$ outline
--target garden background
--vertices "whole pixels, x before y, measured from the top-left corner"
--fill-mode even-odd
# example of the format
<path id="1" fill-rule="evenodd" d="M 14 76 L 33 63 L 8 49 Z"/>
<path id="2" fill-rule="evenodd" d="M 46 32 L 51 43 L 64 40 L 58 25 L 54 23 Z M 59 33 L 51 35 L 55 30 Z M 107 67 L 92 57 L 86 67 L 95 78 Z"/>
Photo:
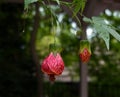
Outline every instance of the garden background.
<path id="1" fill-rule="evenodd" d="M 71 13 L 65 6 L 61 7 L 53 3 L 51 7 L 54 12 L 55 12 L 59 22 L 59 26 L 55 26 L 56 32 L 56 40 L 58 44 L 62 47 L 61 51 L 61 55 L 65 63 L 65 69 L 62 75 L 58 77 L 54 83 L 49 82 L 47 76 L 43 74 L 39 74 L 43 76 L 42 78 L 38 78 L 40 68 L 36 68 L 36 62 L 41 63 L 45 56 L 49 53 L 49 49 L 48 45 L 54 41 L 53 36 L 53 27 L 51 24 L 51 16 L 50 18 L 51 13 L 40 3 L 38 11 L 35 4 L 31 4 L 27 13 L 28 14 L 24 13 L 24 2 L 21 0 L 7 0 L 5 1 L 0 1 L 0 97 L 60 97 L 79 97 L 80 93 L 80 65 L 78 53 L 79 49 L 79 45 L 80 39 L 84 36 L 81 36 L 81 30 L 78 25 L 76 19 L 72 18 Z M 84 32 L 91 44 L 92 51 L 92 55 L 90 60 L 87 65 L 88 73 L 87 79 L 88 85 L 88 93 L 89 97 L 120 97 L 120 76 L 119 78 L 120 72 L 120 43 L 115 39 L 111 35 L 110 46 L 110 50 L 108 51 L 103 40 L 101 40 L 92 26 L 87 24 L 82 23 L 85 32 Z M 118 33 L 120 33 L 120 2 L 116 0 L 111 1 L 107 0 L 88 0 L 84 11 L 84 15 L 88 17 L 95 16 L 103 17 L 106 22 L 116 27 Z M 35 29 L 39 29 L 35 32 Z M 41 66 L 37 64 L 37 66 Z"/>

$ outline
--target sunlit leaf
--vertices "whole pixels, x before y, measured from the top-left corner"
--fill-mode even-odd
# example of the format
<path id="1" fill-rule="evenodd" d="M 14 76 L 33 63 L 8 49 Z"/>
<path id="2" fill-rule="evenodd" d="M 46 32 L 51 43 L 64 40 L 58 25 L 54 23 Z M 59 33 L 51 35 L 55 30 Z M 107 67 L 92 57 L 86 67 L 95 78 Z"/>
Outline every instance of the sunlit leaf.
<path id="1" fill-rule="evenodd" d="M 82 19 L 86 22 L 91 23 L 100 37 L 104 40 L 108 50 L 109 50 L 109 42 L 110 38 L 109 34 L 110 34 L 116 39 L 119 41 L 120 41 L 120 36 L 116 31 L 113 26 L 109 25 L 106 24 L 103 18 L 97 17 L 92 17 L 92 19 L 90 19 L 85 17 Z"/>
<path id="2" fill-rule="evenodd" d="M 108 50 L 109 50 L 109 43 L 110 37 L 108 32 L 101 28 L 100 27 L 100 26 L 96 24 L 95 26 L 94 24 L 94 27 L 101 38 L 104 40 Z"/>
<path id="3" fill-rule="evenodd" d="M 120 34 L 118 34 L 115 30 L 110 27 L 105 27 L 106 30 L 115 38 L 119 41 L 120 41 Z"/>

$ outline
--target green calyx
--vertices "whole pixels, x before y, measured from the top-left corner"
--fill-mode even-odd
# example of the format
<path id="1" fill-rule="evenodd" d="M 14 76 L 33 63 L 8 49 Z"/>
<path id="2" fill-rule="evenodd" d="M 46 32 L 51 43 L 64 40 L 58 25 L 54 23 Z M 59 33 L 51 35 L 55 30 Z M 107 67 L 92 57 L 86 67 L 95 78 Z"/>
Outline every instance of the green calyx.
<path id="1" fill-rule="evenodd" d="M 91 49 L 90 44 L 88 40 L 81 40 L 80 42 L 80 46 L 79 53 L 82 53 L 85 48 L 87 49 L 90 54 L 91 54 Z"/>
<path id="2" fill-rule="evenodd" d="M 53 54 L 59 53 L 63 50 L 62 49 L 60 45 L 57 45 L 53 43 L 54 44 L 50 44 L 49 47 L 49 51 L 55 53 Z"/>

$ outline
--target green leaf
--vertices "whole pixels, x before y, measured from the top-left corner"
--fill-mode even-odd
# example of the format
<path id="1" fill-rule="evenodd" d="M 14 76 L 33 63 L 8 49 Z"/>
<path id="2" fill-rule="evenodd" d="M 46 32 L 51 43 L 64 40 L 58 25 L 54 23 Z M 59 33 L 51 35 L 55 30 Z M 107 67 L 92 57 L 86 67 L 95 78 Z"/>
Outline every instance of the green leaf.
<path id="1" fill-rule="evenodd" d="M 110 36 L 108 32 L 101 32 L 99 35 L 105 42 L 105 43 L 106 44 L 108 51 L 110 47 L 109 46 Z"/>
<path id="2" fill-rule="evenodd" d="M 67 5 L 67 6 L 72 5 L 72 2 L 67 1 L 69 2 L 65 1 L 58 1 L 62 4 Z"/>
<path id="3" fill-rule="evenodd" d="M 119 41 L 120 41 L 120 35 L 116 32 L 115 27 L 111 26 L 112 25 L 107 25 L 105 22 L 103 18 L 97 17 L 92 17 L 92 20 L 86 17 L 84 17 L 83 20 L 84 21 L 92 24 L 98 34 L 105 42 L 107 48 L 109 51 L 109 45 L 110 37 L 109 33 L 110 34 Z"/>
<path id="4" fill-rule="evenodd" d="M 113 29 L 109 26 L 104 28 L 115 38 L 119 41 L 120 41 L 120 34 L 119 34 Z"/>
<path id="5" fill-rule="evenodd" d="M 115 38 L 120 41 L 120 35 L 115 31 L 113 26 L 109 25 L 106 24 L 103 18 L 97 17 L 92 17 L 92 23 L 100 37 L 105 41 L 108 51 L 109 49 L 109 39 L 110 41 L 109 34 L 110 34 Z"/>
<path id="6" fill-rule="evenodd" d="M 98 25 L 96 25 L 98 24 L 94 25 L 94 27 L 101 38 L 104 40 L 108 50 L 109 50 L 109 42 L 110 38 L 109 33 L 102 28 Z"/>
<path id="7" fill-rule="evenodd" d="M 87 0 L 83 0 L 82 4 L 80 5 L 82 6 L 81 9 L 81 14 L 83 12 L 85 7 L 86 1 Z"/>
<path id="8" fill-rule="evenodd" d="M 73 11 L 73 17 L 80 11 L 82 13 L 84 9 L 86 2 L 86 0 L 73 0 L 73 2 L 72 2 L 74 10 L 73 9 L 74 13 Z"/>
<path id="9" fill-rule="evenodd" d="M 95 23 L 102 25 L 106 25 L 107 27 L 107 25 L 104 20 L 103 18 L 97 17 L 92 17 L 93 23 L 97 24 Z"/>
<path id="10" fill-rule="evenodd" d="M 92 20 L 86 17 L 83 17 L 83 21 L 84 21 L 88 23 L 92 23 Z"/>
<path id="11" fill-rule="evenodd" d="M 103 18 L 97 17 L 92 17 L 93 23 L 93 25 L 95 28 L 100 37 L 104 40 L 107 48 L 109 51 L 109 43 L 110 37 L 108 31 L 104 28 L 107 28 L 108 25 L 106 24 L 105 23 Z"/>
<path id="12" fill-rule="evenodd" d="M 39 1 L 37 0 L 24 0 L 24 9 L 27 9 L 29 4 L 35 2 Z"/>

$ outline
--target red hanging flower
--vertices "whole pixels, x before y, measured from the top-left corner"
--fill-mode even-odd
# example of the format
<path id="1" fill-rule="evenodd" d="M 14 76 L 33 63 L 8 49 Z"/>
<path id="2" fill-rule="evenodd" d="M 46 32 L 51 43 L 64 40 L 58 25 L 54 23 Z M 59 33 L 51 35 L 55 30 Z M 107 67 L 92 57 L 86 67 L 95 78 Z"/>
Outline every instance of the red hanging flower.
<path id="1" fill-rule="evenodd" d="M 79 55 L 82 62 L 88 62 L 90 58 L 91 54 L 91 52 L 90 43 L 86 40 L 82 40 L 80 43 L 80 48 Z"/>
<path id="2" fill-rule="evenodd" d="M 50 80 L 53 81 L 55 80 L 55 75 L 59 75 L 63 72 L 64 68 L 64 63 L 62 59 L 62 58 L 58 52 L 55 56 L 52 51 L 43 61 L 41 67 L 42 72 L 46 73 L 47 74 L 48 74 Z"/>
<path id="3" fill-rule="evenodd" d="M 88 62 L 90 58 L 91 54 L 86 47 L 80 54 L 80 58 L 82 62 Z"/>

